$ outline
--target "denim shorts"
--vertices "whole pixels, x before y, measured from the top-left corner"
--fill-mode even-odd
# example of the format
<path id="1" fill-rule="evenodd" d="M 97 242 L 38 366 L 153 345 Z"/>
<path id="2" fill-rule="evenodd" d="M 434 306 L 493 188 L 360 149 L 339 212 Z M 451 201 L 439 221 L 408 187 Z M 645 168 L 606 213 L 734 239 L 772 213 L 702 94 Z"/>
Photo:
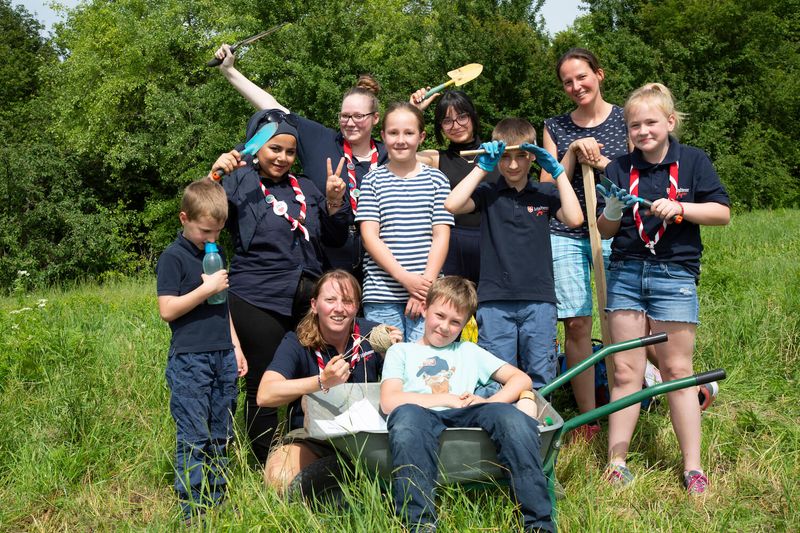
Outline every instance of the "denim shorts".
<path id="1" fill-rule="evenodd" d="M 405 315 L 406 303 L 376 302 L 363 302 L 364 315 L 366 319 L 381 324 L 386 324 L 398 328 L 403 334 L 403 342 L 415 342 L 423 336 L 424 332 L 424 319 L 421 315 L 418 319 L 413 319 Z"/>
<path id="2" fill-rule="evenodd" d="M 697 294 L 696 278 L 689 270 L 677 263 L 634 260 L 610 261 L 607 273 L 607 296 L 606 311 L 611 312 L 623 310 L 643 311 L 649 318 L 656 320 L 697 324 L 699 308 Z"/>
<path id="3" fill-rule="evenodd" d="M 550 236 L 553 260 L 554 277 L 556 294 L 558 302 L 557 307 L 559 319 L 592 315 L 593 301 L 593 293 L 591 285 L 592 251 L 589 238 L 575 238 L 552 234 Z M 604 267 L 608 268 L 608 261 L 611 251 L 611 239 L 601 240 L 604 260 Z"/>

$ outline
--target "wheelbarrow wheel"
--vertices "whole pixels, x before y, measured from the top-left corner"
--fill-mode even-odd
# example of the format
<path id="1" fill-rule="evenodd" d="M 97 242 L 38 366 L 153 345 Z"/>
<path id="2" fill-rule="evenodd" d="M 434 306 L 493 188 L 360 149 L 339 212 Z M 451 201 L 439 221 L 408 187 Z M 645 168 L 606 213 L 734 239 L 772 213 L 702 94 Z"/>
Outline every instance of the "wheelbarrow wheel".
<path id="1" fill-rule="evenodd" d="M 336 455 L 330 455 L 319 459 L 301 470 L 288 486 L 287 491 L 290 500 L 295 501 L 304 500 L 309 503 L 320 502 L 326 502 L 340 508 L 347 506 L 340 484 L 350 476 L 350 469 L 345 459 L 340 458 Z"/>

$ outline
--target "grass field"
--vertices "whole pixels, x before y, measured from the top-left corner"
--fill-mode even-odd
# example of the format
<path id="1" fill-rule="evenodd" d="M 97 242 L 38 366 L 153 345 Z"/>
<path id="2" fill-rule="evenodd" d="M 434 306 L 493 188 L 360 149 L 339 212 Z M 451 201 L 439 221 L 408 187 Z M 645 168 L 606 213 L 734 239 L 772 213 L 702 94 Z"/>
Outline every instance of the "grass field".
<path id="1" fill-rule="evenodd" d="M 171 489 L 174 428 L 168 410 L 164 368 L 170 330 L 157 315 L 153 277 L 95 285 L 90 284 L 29 294 L 18 292 L 0 300 L 0 531 L 168 530 L 183 527 Z M 789 210 L 738 214 L 727 228 L 704 228 L 705 256 L 700 288 L 701 316 L 695 363 L 697 372 L 722 367 L 729 373 L 718 398 L 703 419 L 703 461 L 712 483 L 706 498 L 687 498 L 680 484 L 680 454 L 663 404 L 643 415 L 633 441 L 629 465 L 638 477 L 630 488 L 615 492 L 600 478 L 605 461 L 605 435 L 590 444 L 569 445 L 560 455 L 556 471 L 567 495 L 557 504 L 561 531 L 800 531 L 800 252 L 800 212 Z M 231 531 L 401 531 L 400 525 L 392 518 L 391 504 L 369 477 L 361 476 L 347 488 L 353 505 L 346 511 L 322 507 L 313 511 L 303 504 L 284 502 L 262 486 L 260 473 L 248 467 L 246 451 L 238 444 L 233 450 L 230 504 L 208 515 L 209 529 Z M 441 491 L 440 531 L 513 531 L 519 529 L 511 502 L 501 489 L 474 492 L 450 489 Z M 575 414 L 563 394 L 556 397 L 556 408 L 565 415 Z"/>

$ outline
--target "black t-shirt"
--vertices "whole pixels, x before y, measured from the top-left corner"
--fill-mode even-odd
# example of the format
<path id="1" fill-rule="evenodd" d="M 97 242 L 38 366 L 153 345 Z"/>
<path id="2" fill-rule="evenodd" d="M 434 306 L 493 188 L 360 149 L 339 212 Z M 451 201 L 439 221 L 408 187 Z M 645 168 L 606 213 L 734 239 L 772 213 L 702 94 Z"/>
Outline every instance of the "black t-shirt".
<path id="1" fill-rule="evenodd" d="M 277 372 L 288 380 L 317 376 L 320 372 L 318 362 L 314 350 L 302 346 L 294 332 L 287 332 L 276 351 L 274 357 L 267 370 Z M 366 357 L 357 362 L 348 380 L 348 383 L 379 382 L 384 357 L 374 351 L 369 342 L 365 340 L 361 344 L 360 353 Z M 301 405 L 301 397 L 289 404 L 289 417 L 291 429 L 303 428 L 303 419 L 304 415 Z M 356 318 L 361 337 L 366 337 L 377 324 L 364 319 Z M 327 346 L 320 351 L 325 365 L 336 353 L 336 349 L 331 346 Z M 352 337 L 347 346 L 347 351 L 352 348 L 353 342 Z"/>
<path id="2" fill-rule="evenodd" d="M 452 190 L 475 168 L 476 164 L 462 157 L 459 152 L 463 150 L 471 150 L 479 148 L 481 143 L 480 139 L 476 137 L 473 142 L 463 144 L 451 143 L 446 150 L 439 150 L 439 169 L 448 179 Z M 455 226 L 474 227 L 480 227 L 481 215 L 478 211 L 472 213 L 454 215 Z M 496 183 L 500 176 L 499 170 L 495 169 L 484 178 L 484 183 Z"/>
<path id="3" fill-rule="evenodd" d="M 479 303 L 494 300 L 556 302 L 550 234 L 550 221 L 562 206 L 555 184 L 529 181 L 521 192 L 509 186 L 502 177 L 494 184 L 481 184 L 471 195 L 477 209 L 482 213 L 480 252 L 480 281 L 478 285 Z"/>
<path id="4" fill-rule="evenodd" d="M 725 205 L 730 205 L 729 197 L 718 176 L 709 158 L 702 150 L 681 144 L 671 136 L 667 155 L 661 163 L 653 164 L 644 160 L 640 151 L 636 149 L 631 153 L 613 161 L 606 169 L 606 176 L 619 187 L 629 191 L 631 165 L 640 170 L 638 196 L 651 201 L 668 197 L 669 183 L 669 168 L 671 163 L 678 162 L 677 200 L 681 202 L 694 203 L 716 202 Z M 698 277 L 700 272 L 700 260 L 703 248 L 700 233 L 700 226 L 685 220 L 679 224 L 667 224 L 666 229 L 655 247 L 655 255 L 647 248 L 638 233 L 632 209 L 624 210 L 619 231 L 614 237 L 611 260 L 632 259 L 680 263 Z M 643 206 L 639 211 L 646 232 L 652 241 L 663 221 L 660 217 L 643 214 L 647 211 Z M 605 202 L 601 196 L 597 212 L 601 214 Z"/>
<path id="5" fill-rule="evenodd" d="M 233 349 L 228 318 L 228 306 L 227 301 L 221 304 L 210 304 L 203 302 L 185 314 L 169 323 L 172 333 L 170 348 L 174 353 L 194 353 Z M 204 252 L 189 241 L 179 232 L 175 241 L 168 246 L 160 256 L 156 267 L 157 277 L 157 296 L 180 296 L 190 293 L 202 284 L 202 261 Z"/>

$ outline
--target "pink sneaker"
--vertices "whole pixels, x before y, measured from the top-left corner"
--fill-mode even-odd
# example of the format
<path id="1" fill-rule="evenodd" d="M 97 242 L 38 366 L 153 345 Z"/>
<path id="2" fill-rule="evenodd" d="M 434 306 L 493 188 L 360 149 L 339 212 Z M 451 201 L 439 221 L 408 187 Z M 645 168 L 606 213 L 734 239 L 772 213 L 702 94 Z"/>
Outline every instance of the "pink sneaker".
<path id="1" fill-rule="evenodd" d="M 697 470 L 693 470 L 684 475 L 684 485 L 689 495 L 702 495 L 707 491 L 709 482 L 707 476 L 702 472 Z"/>

